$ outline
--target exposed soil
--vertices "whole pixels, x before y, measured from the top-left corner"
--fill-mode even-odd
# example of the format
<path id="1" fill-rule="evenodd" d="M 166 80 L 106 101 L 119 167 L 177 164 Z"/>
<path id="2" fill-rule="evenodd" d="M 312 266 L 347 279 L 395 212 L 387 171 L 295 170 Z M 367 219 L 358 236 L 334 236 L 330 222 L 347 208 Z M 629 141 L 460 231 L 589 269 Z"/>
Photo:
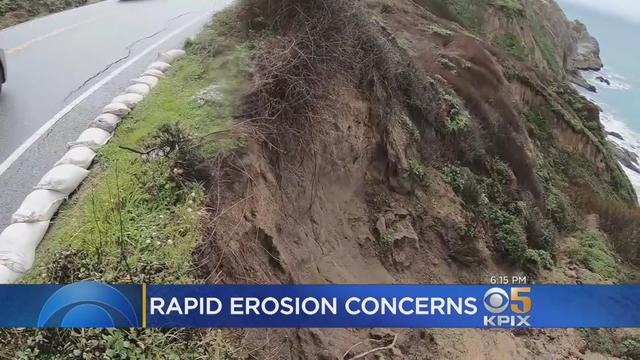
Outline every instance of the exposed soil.
<path id="1" fill-rule="evenodd" d="M 198 251 L 205 279 L 210 283 L 399 284 L 486 283 L 491 275 L 522 274 L 521 267 L 508 260 L 496 242 L 493 227 L 479 223 L 443 175 L 442 168 L 449 163 L 461 163 L 488 177 L 494 158 L 507 163 L 513 175 L 502 185 L 507 197 L 526 204 L 532 213 L 543 214 L 547 207 L 545 190 L 537 174 L 539 153 L 529 135 L 529 127 L 523 119 L 523 99 L 536 99 L 547 105 L 536 89 L 511 81 L 512 72 L 533 73 L 526 65 L 509 61 L 499 51 L 446 20 L 441 20 L 409 1 L 398 1 L 377 25 L 363 26 L 365 11 L 356 6 L 344 8 L 339 1 L 326 3 L 328 14 L 345 12 L 364 35 L 355 35 L 337 25 L 309 27 L 310 35 L 323 42 L 337 26 L 341 33 L 341 57 L 375 51 L 375 62 L 365 56 L 357 67 L 324 48 L 307 47 L 296 23 L 298 16 L 314 16 L 312 0 L 290 16 L 280 35 L 267 48 L 281 49 L 258 59 L 254 90 L 246 99 L 248 117 L 268 119 L 251 123 L 246 136 L 247 146 L 220 159 L 210 196 L 209 234 Z M 578 330 L 520 330 L 516 331 L 303 329 L 299 330 L 237 330 L 227 335 L 239 347 L 239 358 L 268 359 L 344 359 L 390 343 L 398 336 L 393 349 L 374 353 L 366 358 L 431 359 L 557 358 L 568 359 L 591 358 Z M 458 96 L 473 118 L 468 129 L 457 135 L 447 130 L 453 96 Z M 305 84 L 314 103 L 302 96 L 292 106 L 278 89 L 298 89 L 298 72 L 325 77 L 321 83 Z M 541 271 L 535 275 L 546 282 L 575 282 L 563 273 Z M 324 66 L 306 68 L 297 61 L 312 59 L 312 55 L 325 60 Z M 424 30 L 434 23 L 454 31 L 450 36 Z M 277 65 L 296 79 L 294 84 L 272 72 Z M 525 241 L 533 248 L 541 241 L 530 233 Z M 347 72 L 313 73 L 347 67 Z M 335 15 L 332 24 L 339 24 L 345 18 Z M 260 115 L 266 104 L 275 107 Z M 475 226 L 472 237 L 465 230 Z"/>

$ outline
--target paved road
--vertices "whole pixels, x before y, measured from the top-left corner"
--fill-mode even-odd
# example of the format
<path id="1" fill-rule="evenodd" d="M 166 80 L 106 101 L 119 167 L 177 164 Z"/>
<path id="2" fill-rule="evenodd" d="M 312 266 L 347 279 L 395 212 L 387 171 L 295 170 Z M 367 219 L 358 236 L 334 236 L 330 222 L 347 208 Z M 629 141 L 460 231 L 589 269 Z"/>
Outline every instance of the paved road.
<path id="1" fill-rule="evenodd" d="M 0 46 L 6 50 L 8 69 L 8 80 L 0 97 L 0 232 L 9 222 L 10 216 L 42 176 L 64 154 L 66 143 L 75 139 L 91 119 L 99 114 L 100 109 L 127 86 L 130 79 L 140 74 L 159 52 L 181 45 L 187 37 L 194 36 L 210 18 L 210 14 L 227 6 L 232 0 L 147 0 L 127 1 L 107 0 L 99 3 L 41 18 L 0 31 Z"/>

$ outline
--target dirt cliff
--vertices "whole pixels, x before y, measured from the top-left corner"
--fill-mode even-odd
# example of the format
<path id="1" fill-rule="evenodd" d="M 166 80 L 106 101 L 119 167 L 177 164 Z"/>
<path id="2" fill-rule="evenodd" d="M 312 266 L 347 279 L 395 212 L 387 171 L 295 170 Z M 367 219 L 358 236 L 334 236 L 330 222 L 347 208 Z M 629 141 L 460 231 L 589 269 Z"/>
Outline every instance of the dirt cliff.
<path id="1" fill-rule="evenodd" d="M 234 10 L 244 25 L 226 35 L 258 44 L 253 79 L 239 118 L 246 146 L 215 160 L 210 193 L 208 230 L 197 254 L 202 276 L 212 283 L 486 283 L 491 275 L 526 274 L 534 281 L 579 283 L 585 281 L 612 282 L 628 281 L 629 275 L 618 269 L 607 271 L 576 255 L 583 241 L 597 241 L 611 257 L 615 247 L 600 224 L 598 201 L 585 201 L 583 196 L 608 202 L 613 208 L 635 209 L 636 195 L 608 146 L 599 121 L 599 109 L 580 96 L 567 82 L 575 68 L 600 66 L 592 42 L 583 27 L 569 22 L 554 1 L 373 0 L 368 2 L 332 1 L 250 0 Z M 349 359 L 381 344 L 394 346 L 383 353 L 384 358 L 585 358 L 593 349 L 579 330 L 485 331 L 320 329 L 316 330 L 246 330 L 227 333 L 240 358 L 312 359 Z M 568 266 L 578 269 L 566 276 Z"/>
<path id="2" fill-rule="evenodd" d="M 580 86 L 592 89 L 577 70 L 599 70 L 603 66 L 599 56 L 599 45 L 596 39 L 589 34 L 585 26 L 578 21 L 569 21 L 561 9 L 555 1 L 532 1 L 510 0 L 491 1 L 483 0 L 472 2 L 464 0 L 419 0 L 417 2 L 441 16 L 444 16 L 506 51 L 526 61 L 542 70 L 572 81 Z"/>

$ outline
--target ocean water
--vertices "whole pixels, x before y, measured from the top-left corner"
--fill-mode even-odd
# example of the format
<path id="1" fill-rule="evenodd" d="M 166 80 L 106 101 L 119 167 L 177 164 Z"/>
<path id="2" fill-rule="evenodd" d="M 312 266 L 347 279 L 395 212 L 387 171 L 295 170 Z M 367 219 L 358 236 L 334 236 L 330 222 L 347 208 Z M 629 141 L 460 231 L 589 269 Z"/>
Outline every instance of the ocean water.
<path id="1" fill-rule="evenodd" d="M 573 1 L 559 0 L 561 6 L 570 19 L 577 19 L 586 24 L 591 34 L 598 39 L 601 50 L 601 57 L 605 66 L 600 72 L 584 72 L 584 77 L 597 88 L 597 93 L 593 93 L 580 89 L 581 93 L 602 108 L 601 121 L 607 131 L 619 133 L 624 140 L 609 136 L 611 141 L 635 153 L 640 155 L 640 23 L 621 17 L 597 11 Z M 636 189 L 636 193 L 640 194 L 640 174 L 625 167 L 625 171 Z M 608 85 L 595 79 L 601 75 L 612 83 Z"/>

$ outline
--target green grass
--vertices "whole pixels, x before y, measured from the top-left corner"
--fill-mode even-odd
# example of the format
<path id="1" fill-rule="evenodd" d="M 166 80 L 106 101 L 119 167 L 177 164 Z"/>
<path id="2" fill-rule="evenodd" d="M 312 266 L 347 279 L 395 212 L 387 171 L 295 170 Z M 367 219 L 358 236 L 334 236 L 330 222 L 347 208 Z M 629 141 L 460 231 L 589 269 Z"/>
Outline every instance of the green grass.
<path id="1" fill-rule="evenodd" d="M 550 40 L 547 36 L 545 30 L 538 26 L 533 26 L 533 33 L 535 41 L 548 67 L 552 72 L 557 73 L 563 71 L 562 65 L 556 55 L 556 50 L 554 49 Z"/>
<path id="2" fill-rule="evenodd" d="M 237 146 L 237 140 L 221 131 L 230 129 L 249 79 L 252 50 L 246 45 L 239 46 L 230 39 L 220 38 L 220 29 L 213 28 L 205 31 L 196 42 L 189 45 L 189 54 L 177 63 L 146 99 L 124 120 L 110 143 L 101 149 L 90 176 L 68 203 L 64 205 L 38 251 L 34 268 L 22 279 L 22 283 L 67 283 L 87 279 L 116 283 L 197 283 L 202 281 L 195 270 L 193 260 L 196 246 L 203 237 L 204 207 L 207 195 L 202 183 L 187 180 L 180 172 L 180 158 L 177 154 L 145 156 L 121 147 L 143 150 L 157 142 L 159 130 L 168 126 L 180 132 L 184 144 L 190 144 L 186 151 L 198 154 L 197 159 L 214 159 L 219 151 Z M 86 330 L 81 333 L 69 330 L 0 330 L 1 354 L 14 354 L 16 358 L 100 358 L 104 356 L 115 359 L 138 358 L 202 358 L 227 359 L 226 347 L 213 332 L 190 330 Z M 219 85 L 220 98 L 201 104 L 193 97 L 213 84 Z M 225 42 L 225 48 L 211 53 L 212 45 Z"/>
<path id="3" fill-rule="evenodd" d="M 38 253 L 35 267 L 23 281 L 28 282 L 55 281 L 60 280 L 49 276 L 58 273 L 55 268 L 62 252 L 71 249 L 83 254 L 87 272 L 105 281 L 154 281 L 188 283 L 194 282 L 190 265 L 192 252 L 201 236 L 199 211 L 205 199 L 205 193 L 200 184 L 190 182 L 179 186 L 172 178 L 172 160 L 167 158 L 144 159 L 141 155 L 119 147 L 143 148 L 162 124 L 176 123 L 195 139 L 206 139 L 201 151 L 205 157 L 211 157 L 222 148 L 232 146 L 234 141 L 205 138 L 207 134 L 230 128 L 232 116 L 241 92 L 247 56 L 246 51 L 240 49 L 209 61 L 204 61 L 196 55 L 190 55 L 178 63 L 170 76 L 159 84 L 150 97 L 141 103 L 123 123 L 110 143 L 100 151 L 98 166 L 94 167 L 91 177 L 68 205 L 64 207 Z M 198 106 L 193 96 L 212 83 L 219 84 L 224 100 L 212 105 Z M 148 266 L 163 270 L 148 274 L 144 271 Z"/>
<path id="4" fill-rule="evenodd" d="M 527 49 L 518 36 L 512 33 L 508 33 L 504 34 L 501 34 L 496 37 L 495 42 L 496 45 L 508 53 L 520 59 L 524 59 L 527 55 Z"/>
<path id="5" fill-rule="evenodd" d="M 448 89 L 444 89 L 441 94 L 445 102 L 447 102 L 450 108 L 449 112 L 449 116 L 446 121 L 445 126 L 446 132 L 455 134 L 459 133 L 470 127 L 472 119 L 471 116 L 464 106 L 463 101 L 453 90 Z"/>
<path id="6" fill-rule="evenodd" d="M 102 0 L 22 0 L 18 1 L 14 0 L 0 0 L 0 29 L 23 22 L 38 16 L 49 14 L 99 1 Z"/>
<path id="7" fill-rule="evenodd" d="M 484 0 L 473 1 L 465 0 L 447 0 L 446 2 L 451 10 L 462 19 L 463 23 L 468 29 L 477 33 L 481 32 L 482 24 L 484 17 L 484 13 L 486 9 L 486 1 Z"/>
<path id="8" fill-rule="evenodd" d="M 541 140 L 548 140 L 551 138 L 552 134 L 551 128 L 549 123 L 540 111 L 534 109 L 527 111 L 526 117 L 527 121 L 534 126 L 536 136 Z"/>
<path id="9" fill-rule="evenodd" d="M 604 239 L 600 236 L 589 232 L 585 232 L 579 236 L 577 247 L 573 251 L 571 255 L 574 260 L 584 266 L 591 271 L 604 277 L 611 280 L 617 280 L 620 274 L 620 272 L 612 252 L 607 245 Z"/>
<path id="10" fill-rule="evenodd" d="M 493 0 L 489 3 L 493 6 L 497 7 L 503 11 L 507 12 L 509 15 L 516 16 L 523 16 L 525 13 L 525 9 L 522 0 Z"/>

